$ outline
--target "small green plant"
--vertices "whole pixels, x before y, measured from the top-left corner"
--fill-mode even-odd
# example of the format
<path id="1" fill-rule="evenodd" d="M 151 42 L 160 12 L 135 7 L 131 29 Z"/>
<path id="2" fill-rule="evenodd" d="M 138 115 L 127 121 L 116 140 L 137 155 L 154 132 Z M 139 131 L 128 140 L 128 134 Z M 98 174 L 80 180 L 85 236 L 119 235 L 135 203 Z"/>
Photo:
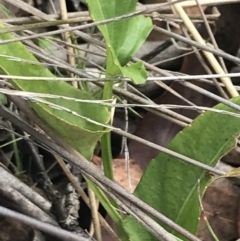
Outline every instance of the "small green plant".
<path id="1" fill-rule="evenodd" d="M 98 26 L 105 40 L 107 56 L 106 59 L 106 77 L 113 80 L 105 83 L 103 93 L 103 99 L 109 99 L 113 97 L 112 88 L 116 77 L 121 76 L 130 78 L 136 84 L 144 83 L 147 77 L 147 73 L 141 61 L 140 63 L 128 64 L 133 54 L 139 49 L 146 39 L 153 27 L 151 19 L 139 16 L 129 18 L 116 21 L 103 25 Z M 134 12 L 136 8 L 137 0 L 122 1 L 118 0 L 87 0 L 90 14 L 94 21 L 101 21 Z M 110 133 L 103 134 L 101 141 L 101 147 L 104 170 L 105 175 L 109 178 L 113 180 Z M 115 224 L 117 224 L 120 237 L 127 241 L 128 238 L 123 230 L 121 220 Z M 113 201 L 112 203 L 117 209 L 117 206 Z"/>
<path id="2" fill-rule="evenodd" d="M 105 83 L 103 95 L 104 100 L 112 98 L 112 87 L 114 82 L 114 78 L 118 77 L 119 75 L 130 78 L 136 84 L 144 83 L 146 79 L 147 73 L 141 61 L 133 64 L 128 64 L 133 54 L 139 49 L 146 39 L 153 27 L 151 19 L 143 16 L 136 16 L 130 18 L 119 20 L 114 20 L 110 23 L 103 25 L 99 25 L 98 27 L 102 34 L 105 40 L 107 54 L 106 61 L 106 75 L 108 79 L 112 78 L 113 80 Z M 122 1 L 118 0 L 87 0 L 89 8 L 90 14 L 94 21 L 100 21 L 113 18 L 117 16 L 122 16 L 134 12 L 136 8 L 137 0 Z M 102 155 L 105 175 L 111 179 L 113 179 L 112 168 L 111 164 L 112 160 L 111 154 L 110 133 L 106 133 L 102 138 Z"/>

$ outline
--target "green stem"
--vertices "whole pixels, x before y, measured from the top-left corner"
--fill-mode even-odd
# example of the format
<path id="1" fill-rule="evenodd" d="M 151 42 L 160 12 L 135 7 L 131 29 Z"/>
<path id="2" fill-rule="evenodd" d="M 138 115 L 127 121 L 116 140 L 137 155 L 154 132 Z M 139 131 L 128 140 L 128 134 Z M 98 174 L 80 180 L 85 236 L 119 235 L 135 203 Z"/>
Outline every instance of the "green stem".
<path id="1" fill-rule="evenodd" d="M 113 178 L 112 164 L 112 160 L 111 145 L 111 132 L 104 134 L 101 139 L 101 150 L 103 163 L 103 167 L 105 176 L 112 180 L 113 180 L 114 176 Z"/>
<path id="2" fill-rule="evenodd" d="M 108 132 L 102 136 L 101 141 L 101 149 L 103 164 L 104 172 L 105 176 L 112 180 L 114 179 L 113 175 L 112 164 L 112 160 L 111 139 L 111 132 Z M 129 240 L 129 238 L 123 227 L 121 220 L 118 220 L 119 215 L 118 217 L 117 215 L 113 217 L 116 219 L 114 220 L 117 227 L 118 233 L 119 236 L 121 240 L 125 241 Z M 113 82 L 105 82 L 104 86 L 103 95 L 103 99 L 111 99 L 113 94 Z M 118 206 L 116 202 L 110 198 L 109 197 L 109 201 L 113 207 L 117 210 L 118 210 Z M 108 68 L 108 65 L 105 72 L 110 73 L 111 73 Z M 106 76 L 106 78 L 109 78 L 113 76 L 109 74 L 108 74 Z M 108 215 L 113 215 L 113 212 Z M 111 111 L 111 108 L 109 108 L 109 111 Z M 113 210 L 108 210 L 111 211 Z"/>
<path id="3" fill-rule="evenodd" d="M 16 166 L 18 170 L 18 172 L 22 172 L 23 170 L 23 168 L 19 153 L 18 147 L 16 142 L 16 138 L 15 134 L 11 132 L 12 141 L 14 153 L 16 164 Z M 12 112 L 14 107 L 12 102 L 10 105 L 10 109 Z M 11 128 L 12 130 L 12 125 Z"/>
<path id="4" fill-rule="evenodd" d="M 111 132 L 107 132 L 109 133 L 104 134 L 101 139 L 101 149 L 103 164 L 104 172 L 105 176 L 112 180 L 113 180 L 112 161 L 111 142 Z M 113 83 L 111 82 L 106 82 L 104 86 L 103 95 L 103 99 L 110 99 L 112 96 L 112 91 Z M 110 107 L 109 110 L 110 112 Z"/>
<path id="5" fill-rule="evenodd" d="M 112 167 L 112 159 L 111 140 L 111 132 L 108 132 L 104 134 L 101 139 L 101 150 L 103 165 L 104 172 L 105 176 L 109 178 L 110 180 L 114 180 L 113 172 Z M 112 91 L 113 83 L 111 82 L 106 82 L 104 86 L 103 95 L 103 99 L 110 99 L 112 96 Z M 109 198 L 109 200 L 111 203 L 113 207 L 118 208 L 118 205 L 113 200 Z M 109 111 L 111 111 L 111 108 L 109 108 Z"/>
<path id="6" fill-rule="evenodd" d="M 11 134 L 13 143 L 14 154 L 16 162 L 16 165 L 19 172 L 22 172 L 23 170 L 23 168 L 19 153 L 18 147 L 16 141 L 16 137 L 13 133 Z"/>

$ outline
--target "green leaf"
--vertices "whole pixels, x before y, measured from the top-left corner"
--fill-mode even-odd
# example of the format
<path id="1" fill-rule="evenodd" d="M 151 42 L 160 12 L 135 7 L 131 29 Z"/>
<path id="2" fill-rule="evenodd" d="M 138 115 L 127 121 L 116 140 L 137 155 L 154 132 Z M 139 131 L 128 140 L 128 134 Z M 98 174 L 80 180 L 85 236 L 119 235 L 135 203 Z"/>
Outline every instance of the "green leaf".
<path id="1" fill-rule="evenodd" d="M 5 18 L 13 17 L 15 16 L 10 12 L 12 11 L 9 11 L 7 7 L 5 7 L 1 2 L 0 4 L 0 13 L 1 15 L 7 17 Z"/>
<path id="2" fill-rule="evenodd" d="M 5 95 L 1 93 L 0 94 L 0 102 L 2 105 L 6 105 L 7 103 L 7 99 Z"/>
<path id="3" fill-rule="evenodd" d="M 169 218 L 191 232 L 196 233 L 199 221 L 200 210 L 199 208 L 197 188 L 198 188 L 198 180 L 200 180 L 201 195 L 209 183 L 211 179 L 208 172 L 200 168 L 187 163 L 179 159 L 164 153 L 160 153 L 156 158 L 151 161 L 134 193 L 138 197 Z M 191 124 L 182 131 L 178 133 L 174 139 L 168 144 L 167 148 L 211 166 L 215 166 L 217 162 L 221 157 L 232 149 L 236 143 L 236 138 L 240 132 L 240 123 L 237 117 L 221 113 L 217 113 L 212 111 L 207 111 L 194 120 Z M 139 237 L 143 236 L 147 236 L 146 240 L 152 241 L 156 240 L 153 236 L 149 236 L 144 228 L 141 229 L 139 224 L 135 221 L 129 221 L 130 217 L 126 217 L 124 225 L 126 230 L 134 232 L 138 232 Z M 236 110 L 222 104 L 218 104 L 215 109 L 238 113 Z M 240 105 L 240 97 L 236 97 L 231 101 Z M 178 237 L 182 237 L 164 225 L 163 226 Z M 128 226 L 130 222 L 131 227 Z"/>
<path id="4" fill-rule="evenodd" d="M 147 241 L 151 241 L 153 240 L 153 236 L 148 232 L 144 231 L 142 226 L 138 223 L 136 223 L 136 221 L 133 217 L 129 216 L 128 216 L 124 218 L 122 222 L 124 224 L 124 228 L 128 235 L 129 235 L 130 239 L 130 241 L 137 241 L 142 240 Z M 182 241 L 182 239 L 180 239 L 174 235 L 172 236 L 176 238 L 176 241 Z"/>
<path id="5" fill-rule="evenodd" d="M 145 83 L 146 77 L 147 79 L 147 74 L 145 70 L 144 66 L 142 62 L 138 62 L 126 67 L 123 67 L 122 69 L 122 73 L 124 77 L 127 77 L 133 80 L 135 84 L 141 84 Z"/>
<path id="6" fill-rule="evenodd" d="M 129 236 L 129 241 L 138 241 L 140 240 L 149 241 L 153 240 L 153 236 L 143 228 L 140 223 L 137 222 L 134 218 L 130 216 L 126 216 L 123 220 L 122 223 L 124 228 L 126 232 Z"/>
<path id="7" fill-rule="evenodd" d="M 43 119 L 73 147 L 88 159 L 90 159 L 93 153 L 96 143 L 103 134 L 108 131 L 101 126 L 89 122 L 66 111 L 55 109 L 45 104 L 37 102 L 32 102 L 30 105 L 39 115 Z M 37 60 L 26 48 L 21 42 L 16 42 L 5 45 L 0 45 L 0 68 L 5 73 L 9 75 L 45 77 L 55 77 L 47 68 L 39 64 Z M 21 90 L 32 92 L 53 94 L 85 100 L 95 100 L 89 93 L 77 89 L 64 82 L 56 81 L 42 81 L 38 80 L 34 81 L 24 80 L 11 80 L 15 87 Z M 50 102 L 69 109 L 75 112 L 79 115 L 83 116 L 100 123 L 108 123 L 110 116 L 108 110 L 103 106 L 97 104 L 83 103 L 68 100 L 58 99 L 45 99 Z M 9 33 L 0 35 L 0 40 L 5 40 L 15 38 Z"/>
<path id="8" fill-rule="evenodd" d="M 126 19 L 115 21 L 105 25 L 97 26 L 102 33 L 105 39 L 107 48 L 107 66 L 110 65 L 110 67 L 107 67 L 110 74 L 118 74 L 122 73 L 124 76 L 129 77 L 136 83 L 142 83 L 141 76 L 147 76 L 146 72 L 143 66 L 141 68 L 141 74 L 138 75 L 137 72 L 139 65 L 134 65 L 130 68 L 135 72 L 133 74 L 126 70 L 122 68 L 128 63 L 132 56 L 141 46 L 144 42 L 153 27 L 151 19 L 143 16 L 137 16 Z M 133 12 L 135 11 L 136 7 L 137 0 L 87 0 L 89 7 L 90 14 L 94 21 L 100 21 Z"/>
<path id="9" fill-rule="evenodd" d="M 43 49 L 47 49 L 52 46 L 53 46 L 53 43 L 50 41 L 46 39 L 38 39 L 38 46 Z"/>

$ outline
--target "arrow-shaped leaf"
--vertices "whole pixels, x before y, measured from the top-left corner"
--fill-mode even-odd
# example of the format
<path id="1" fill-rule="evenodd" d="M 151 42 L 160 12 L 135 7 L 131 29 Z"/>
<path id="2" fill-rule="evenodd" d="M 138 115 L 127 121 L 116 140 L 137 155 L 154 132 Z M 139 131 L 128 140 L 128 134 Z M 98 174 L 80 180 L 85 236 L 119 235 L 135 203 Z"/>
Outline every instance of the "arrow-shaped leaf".
<path id="1" fill-rule="evenodd" d="M 139 49 L 146 39 L 153 27 L 151 19 L 143 16 L 137 16 L 129 18 L 112 22 L 108 24 L 98 26 L 104 37 L 106 42 L 107 54 L 107 69 L 108 73 L 113 74 L 118 74 L 122 73 L 123 76 L 131 78 L 135 83 L 144 83 L 147 75 L 143 65 L 134 65 L 129 69 L 125 71 L 125 67 L 135 52 Z M 137 0 L 85 0 L 88 4 L 91 16 L 94 21 L 99 21 L 112 18 L 118 16 L 124 15 L 135 11 L 136 7 Z M 135 73 L 130 73 L 130 69 Z"/>
<path id="2" fill-rule="evenodd" d="M 160 153 L 156 158 L 151 161 L 135 191 L 135 195 L 168 217 L 172 220 L 193 233 L 197 231 L 200 213 L 198 195 L 198 179 L 200 183 L 202 194 L 211 180 L 211 176 L 207 171 L 164 153 Z M 239 117 L 227 114 L 226 111 L 240 114 L 237 111 L 223 104 L 220 104 L 213 108 L 225 111 L 225 113 L 217 113 L 212 111 L 208 111 L 198 117 L 188 126 L 178 133 L 174 139 L 168 144 L 167 148 L 181 154 L 199 161 L 210 166 L 215 166 L 219 159 L 233 148 L 236 143 L 236 138 L 240 132 Z M 132 241 L 136 241 L 144 237 L 144 240 L 151 241 L 157 240 L 129 216 L 124 219 L 124 226 Z M 240 105 L 240 97 L 236 97 L 231 101 Z M 180 238 L 180 236 L 165 225 L 163 226 Z M 237 173 L 237 171 L 226 174 L 230 177 Z"/>
<path id="3" fill-rule="evenodd" d="M 43 119 L 71 145 L 88 159 L 92 156 L 96 143 L 103 134 L 107 131 L 101 126 L 91 123 L 84 119 L 73 115 L 71 113 L 53 108 L 43 103 L 34 102 L 30 105 L 39 115 Z M 45 66 L 38 64 L 37 60 L 27 49 L 21 42 L 15 42 L 5 45 L 0 45 L 0 68 L 6 75 L 45 77 L 55 77 Z M 14 80 L 13 78 L 12 82 L 15 87 L 21 90 L 32 92 L 53 94 L 86 100 L 94 100 L 94 98 L 88 93 L 75 88 L 64 82 L 48 81 L 36 80 L 32 81 L 26 80 Z M 59 99 L 47 99 L 48 101 L 68 109 L 75 112 L 79 115 L 104 124 L 108 122 L 110 117 L 106 107 L 97 104 L 74 102 L 74 101 Z M 7 33 L 0 35 L 0 40 L 14 39 L 12 34 Z"/>

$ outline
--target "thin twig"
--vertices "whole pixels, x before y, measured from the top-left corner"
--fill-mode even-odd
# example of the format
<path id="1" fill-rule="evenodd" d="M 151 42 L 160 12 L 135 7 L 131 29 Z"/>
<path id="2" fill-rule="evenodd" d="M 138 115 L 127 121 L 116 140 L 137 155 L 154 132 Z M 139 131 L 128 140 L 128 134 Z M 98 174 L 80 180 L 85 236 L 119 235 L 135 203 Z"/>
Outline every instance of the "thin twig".
<path id="1" fill-rule="evenodd" d="M 0 207 L 0 215 L 2 216 L 11 218 L 27 225 L 33 228 L 52 235 L 62 240 L 82 241 L 89 241 L 89 239 L 87 238 L 81 237 L 71 232 L 66 231 L 50 224 L 46 222 L 43 222 L 38 220 L 19 213 L 3 207 L 1 205 Z"/>
<path id="2" fill-rule="evenodd" d="M 177 72 L 169 71 L 162 71 L 164 72 L 160 72 L 165 76 L 150 77 L 147 78 L 146 81 L 168 81 L 195 80 L 200 80 L 204 79 L 205 80 L 215 78 L 228 77 L 235 78 L 240 77 L 240 72 L 238 73 L 217 74 L 213 74 L 189 75 Z M 98 77 L 93 78 L 93 76 L 81 78 L 82 77 L 73 77 L 75 78 L 69 77 L 48 77 L 28 76 L 6 75 L 0 75 L 1 80 L 2 79 L 10 79 L 21 80 L 32 81 L 37 80 L 58 81 L 63 81 L 67 82 L 76 81 L 99 82 L 112 81 L 117 79 L 111 78 L 96 78 Z M 126 81 L 131 82 L 131 80 L 127 78 L 120 78 L 116 80 L 122 81 Z M 166 72 L 167 73 L 171 74 L 166 76 L 165 77 Z M 83 73 L 75 72 L 79 75 Z M 55 65 L 58 66 L 59 62 Z M 219 85 L 223 86 L 221 83 Z"/>
<path id="3" fill-rule="evenodd" d="M 195 40 L 203 45 L 206 45 L 205 41 L 203 39 L 197 30 L 194 25 L 185 12 L 181 5 L 177 4 L 173 5 L 173 6 L 176 11 L 182 19 L 184 23 L 193 36 Z M 203 51 L 204 54 L 215 71 L 219 74 L 225 74 L 225 73 L 213 54 L 206 51 Z M 235 97 L 239 95 L 235 88 L 234 87 L 230 79 L 231 78 L 225 77 L 224 78 L 220 78 L 223 83 L 226 87 L 226 88 L 232 97 Z M 169 0 L 171 1 L 173 0 Z"/>
<path id="4" fill-rule="evenodd" d="M 68 45 L 66 47 L 68 52 L 67 56 L 68 62 L 71 66 L 75 66 L 75 59 L 73 55 L 74 53 L 74 49 Z M 66 20 L 68 19 L 67 10 L 66 1 L 64 0 L 60 0 L 60 8 L 61 12 L 62 20 Z M 72 44 L 71 35 L 71 33 L 69 32 L 65 32 L 64 35 L 64 39 L 68 44 Z M 72 85 L 76 88 L 78 87 L 77 82 L 72 82 Z M 67 24 L 63 26 L 66 28 L 70 27 L 69 26 L 69 24 Z M 70 73 L 70 76 L 73 77 L 74 77 L 73 73 Z"/>
<path id="5" fill-rule="evenodd" d="M 88 192 L 90 203 L 92 218 L 93 225 L 97 240 L 100 241 L 102 241 L 102 238 L 100 224 L 98 213 L 98 207 L 95 194 L 94 193 L 90 187 L 88 185 Z"/>

